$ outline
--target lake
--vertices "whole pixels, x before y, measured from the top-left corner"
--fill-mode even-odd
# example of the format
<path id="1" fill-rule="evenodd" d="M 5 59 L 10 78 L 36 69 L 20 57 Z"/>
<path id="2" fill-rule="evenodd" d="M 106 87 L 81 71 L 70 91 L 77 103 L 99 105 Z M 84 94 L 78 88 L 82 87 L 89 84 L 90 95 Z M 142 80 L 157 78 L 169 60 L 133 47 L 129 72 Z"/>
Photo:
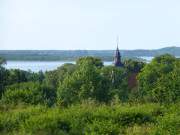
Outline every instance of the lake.
<path id="1" fill-rule="evenodd" d="M 17 69 L 26 70 L 26 71 L 30 70 L 34 72 L 38 72 L 38 71 L 42 70 L 43 72 L 52 70 L 56 69 L 56 68 L 61 66 L 66 63 L 71 63 L 75 64 L 75 61 L 7 61 L 7 64 L 4 66 L 8 69 Z M 154 58 L 152 57 L 139 57 L 142 58 L 146 60 L 148 61 L 146 62 L 149 62 Z M 105 65 L 112 65 L 113 62 L 109 62 L 105 61 L 104 64 Z"/>
<path id="2" fill-rule="evenodd" d="M 56 68 L 61 66 L 66 63 L 71 63 L 75 64 L 75 61 L 7 61 L 7 65 L 6 63 L 5 68 L 10 69 L 17 69 L 26 70 L 26 71 L 30 70 L 34 72 L 37 72 L 41 70 L 44 72 L 44 71 L 48 71 L 56 69 Z M 113 63 L 111 62 L 104 62 L 104 65 L 110 65 Z"/>

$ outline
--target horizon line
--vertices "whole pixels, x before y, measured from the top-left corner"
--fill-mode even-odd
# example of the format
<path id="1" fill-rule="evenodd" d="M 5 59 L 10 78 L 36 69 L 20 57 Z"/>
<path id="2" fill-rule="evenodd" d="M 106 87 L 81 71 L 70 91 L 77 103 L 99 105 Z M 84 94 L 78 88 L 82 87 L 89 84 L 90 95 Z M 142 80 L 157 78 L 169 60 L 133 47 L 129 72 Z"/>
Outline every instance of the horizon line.
<path id="1" fill-rule="evenodd" d="M 65 49 L 59 50 L 61 49 L 42 49 L 44 50 L 38 49 L 2 49 L 4 50 L 0 50 L 1 51 L 112 51 L 117 49 Z M 124 51 L 128 51 L 143 50 L 156 50 L 168 48 L 180 48 L 180 46 L 166 46 L 168 47 L 164 47 L 155 49 L 146 49 L 140 48 L 142 49 L 138 48 L 140 49 L 120 49 L 118 50 Z"/>

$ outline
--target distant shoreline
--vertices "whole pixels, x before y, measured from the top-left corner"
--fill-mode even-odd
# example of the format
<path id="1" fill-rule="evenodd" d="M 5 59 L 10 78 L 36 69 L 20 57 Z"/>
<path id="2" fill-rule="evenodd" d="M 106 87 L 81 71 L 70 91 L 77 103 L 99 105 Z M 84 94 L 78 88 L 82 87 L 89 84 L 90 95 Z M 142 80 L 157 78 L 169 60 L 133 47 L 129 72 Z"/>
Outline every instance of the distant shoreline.
<path id="1" fill-rule="evenodd" d="M 0 57 L 4 57 L 6 60 L 17 61 L 74 61 L 78 59 L 79 57 L 90 56 L 97 57 L 103 60 L 104 61 L 113 61 L 114 55 L 115 50 L 0 50 Z M 155 50 L 120 50 L 121 55 L 123 59 L 129 58 L 133 59 L 144 60 L 139 58 L 141 57 L 153 57 L 164 54 L 168 54 L 166 53 L 176 56 L 180 56 L 180 47 L 166 47 L 168 48 L 164 48 Z"/>

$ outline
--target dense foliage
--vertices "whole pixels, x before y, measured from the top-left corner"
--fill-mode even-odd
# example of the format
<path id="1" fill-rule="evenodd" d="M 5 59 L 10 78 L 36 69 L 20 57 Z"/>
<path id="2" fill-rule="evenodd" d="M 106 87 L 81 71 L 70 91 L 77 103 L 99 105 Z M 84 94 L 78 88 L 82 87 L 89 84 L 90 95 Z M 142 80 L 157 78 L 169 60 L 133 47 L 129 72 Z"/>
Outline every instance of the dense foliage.
<path id="1" fill-rule="evenodd" d="M 34 104 L 32 105 L 43 104 L 50 106 L 54 104 L 56 100 L 56 91 L 55 91 L 49 87 L 41 84 L 37 82 L 25 82 L 27 83 L 22 83 L 11 85 L 7 87 L 6 86 L 6 90 L 2 97 L 2 102 L 8 104 L 15 104 L 15 105 L 19 103 Z"/>
<path id="2" fill-rule="evenodd" d="M 123 134 L 146 135 L 150 134 L 159 135 L 173 135 L 180 134 L 180 116 L 179 112 L 180 90 L 180 60 L 170 55 L 166 54 L 154 58 L 149 64 L 133 60 L 128 60 L 124 61 L 124 67 L 119 68 L 112 66 L 104 66 L 102 60 L 91 56 L 79 58 L 76 62 L 76 64 L 66 64 L 52 71 L 34 73 L 30 71 L 23 71 L 18 69 L 8 70 L 2 66 L 7 62 L 2 58 L 0 58 L 0 134 L 13 134 L 58 135 L 56 134 L 65 135 L 69 134 L 72 135 L 85 135 L 89 134 L 96 135 L 112 135 Z"/>
<path id="3" fill-rule="evenodd" d="M 163 55 L 153 59 L 151 63 L 146 65 L 141 72 L 138 77 L 139 81 L 139 90 L 141 94 L 141 96 L 145 98 L 145 100 L 156 102 L 165 103 L 170 103 L 178 101 L 180 98 L 180 60 L 178 60 L 174 57 L 170 55 Z"/>
<path id="4" fill-rule="evenodd" d="M 48 108 L 44 106 L 17 106 L 16 108 L 12 108 L 9 106 L 4 107 L 0 105 L 0 131 L 2 135 L 8 134 L 12 135 L 16 134 L 43 135 L 116 135 L 120 134 L 135 135 L 178 135 L 180 132 L 179 125 L 180 127 L 180 118 L 179 111 L 180 113 L 179 105 L 173 105 L 165 107 L 161 106 L 157 104 L 145 104 L 141 105 L 139 104 L 133 105 L 125 104 L 103 105 L 99 105 L 92 102 L 88 102 L 81 104 L 69 107 L 70 108 L 60 108 L 56 107 L 52 108 Z"/>

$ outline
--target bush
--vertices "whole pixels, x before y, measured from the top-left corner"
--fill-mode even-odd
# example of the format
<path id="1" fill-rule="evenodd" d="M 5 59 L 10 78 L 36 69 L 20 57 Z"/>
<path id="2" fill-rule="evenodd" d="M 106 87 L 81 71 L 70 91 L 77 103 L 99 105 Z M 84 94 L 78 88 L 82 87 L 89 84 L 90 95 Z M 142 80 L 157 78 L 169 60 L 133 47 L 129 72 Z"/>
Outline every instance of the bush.
<path id="1" fill-rule="evenodd" d="M 56 91 L 55 91 L 48 87 L 40 84 L 41 83 L 27 82 L 29 83 L 25 83 L 15 84 L 7 87 L 2 97 L 2 102 L 6 103 L 7 104 L 13 104 L 17 105 L 19 103 L 32 104 L 36 105 L 37 104 L 45 104 L 50 106 L 54 104 L 56 100 Z"/>
<path id="2" fill-rule="evenodd" d="M 134 105 L 122 104 L 109 106 L 105 105 L 100 105 L 92 103 L 82 103 L 84 104 L 75 105 L 68 108 L 57 108 L 59 107 L 49 108 L 41 106 L 18 106 L 13 109 L 1 111 L 0 114 L 0 133 L 4 133 L 9 134 L 13 133 L 20 134 L 28 134 L 37 135 L 41 134 L 54 135 L 60 134 L 65 135 L 69 135 L 100 134 L 104 135 L 108 134 L 112 135 L 121 134 L 136 134 L 134 135 L 142 134 L 154 134 L 158 133 L 163 135 L 163 133 L 167 133 L 171 134 L 175 133 L 179 134 L 179 119 L 178 112 L 173 116 L 174 109 L 168 106 L 168 109 L 157 104 Z M 145 130 L 141 133 L 140 130 Z"/>

